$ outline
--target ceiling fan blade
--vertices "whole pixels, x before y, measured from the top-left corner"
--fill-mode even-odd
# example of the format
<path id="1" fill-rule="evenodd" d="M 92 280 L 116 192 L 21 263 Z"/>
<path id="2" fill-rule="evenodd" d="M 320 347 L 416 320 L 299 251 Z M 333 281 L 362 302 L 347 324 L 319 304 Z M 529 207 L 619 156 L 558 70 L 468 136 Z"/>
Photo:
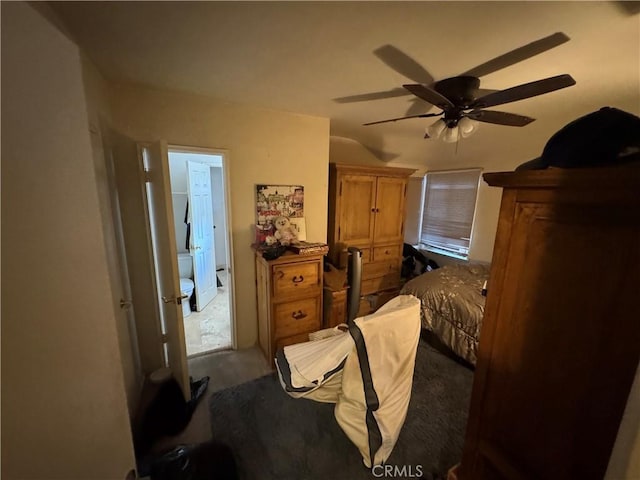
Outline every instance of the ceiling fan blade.
<path id="1" fill-rule="evenodd" d="M 384 45 L 373 52 L 376 56 L 392 69 L 417 83 L 430 85 L 434 82 L 434 78 L 418 63 L 406 54 L 397 48 L 391 45 Z"/>
<path id="2" fill-rule="evenodd" d="M 476 98 L 480 98 L 480 97 L 488 95 L 492 93 L 499 91 L 500 90 L 492 89 L 488 89 L 478 88 L 475 92 L 475 94 Z"/>
<path id="3" fill-rule="evenodd" d="M 574 85 L 576 82 L 569 74 L 563 74 L 509 88 L 487 95 L 476 100 L 470 107 L 473 108 L 483 108 L 521 100 L 547 93 Z"/>
<path id="4" fill-rule="evenodd" d="M 551 35 L 518 48 L 511 51 L 486 62 L 462 74 L 468 76 L 481 77 L 532 57 L 562 44 L 568 41 L 569 37 L 560 31 Z"/>
<path id="5" fill-rule="evenodd" d="M 409 92 L 402 88 L 396 88 L 386 91 L 374 92 L 362 94 L 358 94 L 350 96 L 341 97 L 333 99 L 334 102 L 339 103 L 350 103 L 364 101 L 376 100 L 397 97 L 409 95 Z"/>
<path id="6" fill-rule="evenodd" d="M 464 115 L 467 117 L 482 122 L 502 125 L 522 127 L 536 120 L 532 118 L 520 115 L 500 111 L 480 110 L 475 110 Z"/>
<path id="7" fill-rule="evenodd" d="M 363 126 L 367 126 L 372 125 L 397 121 L 402 120 L 414 118 L 424 118 L 437 116 L 441 116 L 442 112 L 440 113 L 435 113 L 425 114 L 413 115 L 401 117 L 390 119 L 379 121 L 371 122 L 363 124 Z"/>
<path id="8" fill-rule="evenodd" d="M 410 116 L 428 112 L 429 108 L 423 101 L 415 97 L 411 98 L 411 104 L 405 113 L 406 116 Z"/>
<path id="9" fill-rule="evenodd" d="M 421 84 L 406 84 L 402 86 L 413 94 L 421 99 L 438 107 L 445 110 L 455 105 L 448 99 L 436 91 Z"/>

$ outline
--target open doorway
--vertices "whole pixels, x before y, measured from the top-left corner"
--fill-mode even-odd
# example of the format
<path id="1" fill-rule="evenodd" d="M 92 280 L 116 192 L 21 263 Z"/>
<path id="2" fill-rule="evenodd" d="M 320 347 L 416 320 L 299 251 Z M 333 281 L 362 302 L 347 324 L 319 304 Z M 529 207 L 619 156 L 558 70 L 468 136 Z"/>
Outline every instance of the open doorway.
<path id="1" fill-rule="evenodd" d="M 232 316 L 232 283 L 230 264 L 229 238 L 225 162 L 224 153 L 183 147 L 169 147 L 168 153 L 175 236 L 177 250 L 181 293 L 190 297 L 183 302 L 183 317 L 187 358 L 233 347 Z"/>

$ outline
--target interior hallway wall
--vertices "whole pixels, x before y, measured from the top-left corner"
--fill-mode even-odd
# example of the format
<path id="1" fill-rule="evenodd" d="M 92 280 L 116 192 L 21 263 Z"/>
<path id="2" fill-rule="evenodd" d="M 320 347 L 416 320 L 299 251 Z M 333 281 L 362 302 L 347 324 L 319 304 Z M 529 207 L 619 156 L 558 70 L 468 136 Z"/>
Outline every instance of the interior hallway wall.
<path id="1" fill-rule="evenodd" d="M 131 85 L 117 84 L 112 86 L 110 100 L 114 122 L 122 132 L 139 141 L 166 140 L 169 144 L 226 150 L 228 155 L 231 213 L 232 245 L 235 291 L 237 345 L 240 349 L 257 343 L 257 321 L 255 259 L 251 246 L 255 238 L 255 184 L 268 184 L 303 185 L 305 189 L 305 211 L 307 236 L 308 240 L 326 242 L 327 228 L 328 165 L 329 151 L 329 119 L 293 114 L 229 103 L 201 96 Z"/>
<path id="2" fill-rule="evenodd" d="M 121 359 L 111 297 L 109 275 L 84 90 L 80 57 L 78 48 L 25 2 L 2 2 L 2 329 L 2 478 L 13 479 L 124 479 L 129 470 L 135 467 Z"/>

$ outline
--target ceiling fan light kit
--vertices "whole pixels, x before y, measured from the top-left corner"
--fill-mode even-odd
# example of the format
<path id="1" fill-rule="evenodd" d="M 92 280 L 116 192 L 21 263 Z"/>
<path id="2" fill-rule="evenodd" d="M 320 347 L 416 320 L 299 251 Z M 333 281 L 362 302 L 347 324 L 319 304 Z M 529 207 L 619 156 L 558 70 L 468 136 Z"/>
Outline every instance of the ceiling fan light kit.
<path id="1" fill-rule="evenodd" d="M 439 138 L 442 133 L 443 133 L 447 126 L 444 120 L 441 118 L 435 122 L 428 127 L 426 132 L 428 136 L 427 138 Z"/>
<path id="2" fill-rule="evenodd" d="M 445 143 L 453 143 L 457 141 L 459 132 L 459 127 L 455 126 L 454 127 L 448 128 L 446 129 L 442 138 Z"/>
<path id="3" fill-rule="evenodd" d="M 480 123 L 476 120 L 470 118 L 464 115 L 458 122 L 458 126 L 460 130 L 460 133 L 463 138 L 467 138 L 471 135 L 477 130 Z"/>
<path id="4" fill-rule="evenodd" d="M 427 128 L 425 134 L 425 138 L 441 138 L 447 143 L 454 143 L 459 137 L 466 138 L 472 135 L 477 129 L 479 125 L 479 122 L 466 116 L 463 116 L 459 119 L 453 119 L 448 121 L 442 118 L 439 119 L 428 127 Z"/>
<path id="5" fill-rule="evenodd" d="M 406 90 L 420 99 L 440 109 L 441 113 L 426 113 L 366 123 L 365 126 L 414 118 L 421 118 L 439 116 L 443 117 L 425 129 L 425 138 L 439 138 L 448 143 L 456 142 L 459 137 L 467 138 L 476 131 L 480 122 L 509 126 L 522 127 L 536 120 L 522 115 L 505 112 L 483 109 L 537 96 L 575 85 L 575 81 L 569 74 L 562 74 L 523 84 L 499 91 L 488 91 L 480 89 L 480 77 L 538 54 L 570 40 L 564 33 L 559 32 L 518 48 L 474 68 L 461 75 L 434 82 L 429 74 L 412 59 L 396 48 L 389 45 L 380 49 L 375 52 L 385 63 L 398 72 L 418 82 L 402 85 Z"/>

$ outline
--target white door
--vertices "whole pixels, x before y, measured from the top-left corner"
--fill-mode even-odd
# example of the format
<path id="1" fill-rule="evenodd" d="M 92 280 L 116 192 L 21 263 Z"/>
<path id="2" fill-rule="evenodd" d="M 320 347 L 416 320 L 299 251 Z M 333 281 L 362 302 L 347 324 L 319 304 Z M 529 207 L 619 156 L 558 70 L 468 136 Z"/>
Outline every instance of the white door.
<path id="1" fill-rule="evenodd" d="M 112 150 L 108 143 L 108 133 L 105 128 L 103 131 L 91 130 L 92 149 L 93 153 L 103 218 L 103 226 L 105 233 L 109 271 L 119 343 L 130 417 L 133 418 L 139 395 L 143 377 L 138 346 L 134 312 L 132 305 L 132 294 L 126 260 L 122 222 L 119 207 L 113 160 L 111 154 Z"/>
<path id="2" fill-rule="evenodd" d="M 174 222 L 171 195 L 167 146 L 165 142 L 159 142 L 143 148 L 143 159 L 147 176 L 146 180 L 149 214 L 149 221 L 151 229 L 161 315 L 166 330 L 165 339 L 167 347 L 167 356 L 168 364 L 182 388 L 186 399 L 190 398 L 190 387 L 187 362 L 182 309 L 182 296 L 180 287 L 176 245 L 173 229 Z"/>
<path id="3" fill-rule="evenodd" d="M 188 180 L 189 213 L 191 228 L 190 248 L 194 262 L 194 278 L 197 310 L 201 311 L 210 303 L 217 294 L 217 286 L 213 218 L 210 165 L 189 161 L 187 162 Z"/>
<path id="4" fill-rule="evenodd" d="M 153 262 L 151 234 L 147 217 L 147 199 L 144 184 L 144 170 L 137 143 L 133 140 L 115 131 L 103 132 L 108 159 L 112 162 L 117 194 L 114 209 L 118 214 L 122 227 L 122 240 L 124 245 L 125 261 L 128 270 L 132 297 L 123 297 L 125 301 L 131 298 L 135 315 L 135 322 L 141 367 L 144 373 L 148 374 L 166 365 L 163 343 L 163 333 L 159 318 L 159 307 L 157 299 L 156 278 Z"/>

